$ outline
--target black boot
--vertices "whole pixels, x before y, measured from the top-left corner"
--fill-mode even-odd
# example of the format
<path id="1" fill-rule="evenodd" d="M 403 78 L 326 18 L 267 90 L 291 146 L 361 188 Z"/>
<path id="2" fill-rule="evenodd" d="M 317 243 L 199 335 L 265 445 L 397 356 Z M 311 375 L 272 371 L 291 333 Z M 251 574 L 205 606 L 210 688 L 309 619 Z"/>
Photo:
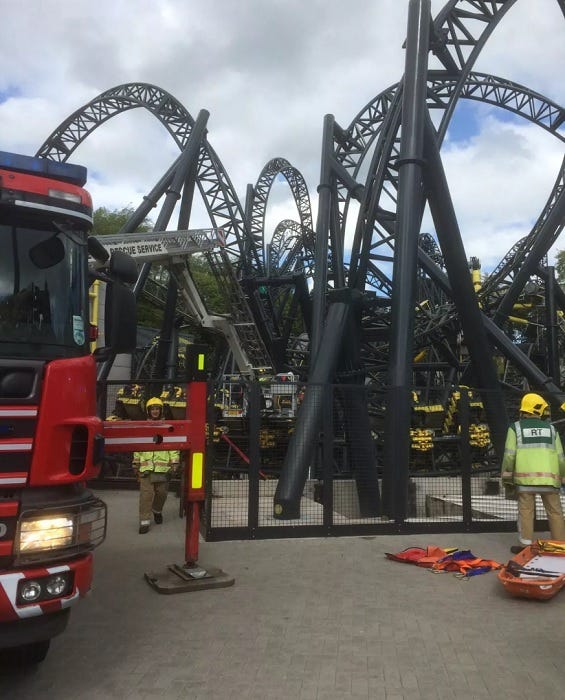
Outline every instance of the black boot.
<path id="1" fill-rule="evenodd" d="M 149 524 L 141 524 L 139 528 L 139 534 L 144 534 L 148 533 L 150 528 Z"/>
<path id="2" fill-rule="evenodd" d="M 154 520 L 156 524 L 162 524 L 163 522 L 163 516 L 161 512 L 157 512 L 153 511 Z"/>
<path id="3" fill-rule="evenodd" d="M 512 554 L 517 554 L 523 551 L 526 547 L 525 545 L 513 545 L 515 546 L 511 546 L 510 550 Z"/>

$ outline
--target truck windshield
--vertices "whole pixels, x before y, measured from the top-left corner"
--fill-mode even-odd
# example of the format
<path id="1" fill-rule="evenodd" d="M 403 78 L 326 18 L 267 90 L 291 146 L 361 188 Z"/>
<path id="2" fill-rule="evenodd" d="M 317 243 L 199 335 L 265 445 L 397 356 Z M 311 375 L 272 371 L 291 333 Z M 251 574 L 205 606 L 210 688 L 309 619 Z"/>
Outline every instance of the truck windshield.
<path id="1" fill-rule="evenodd" d="M 89 352 L 87 332 L 88 308 L 87 257 L 86 232 L 66 228 L 64 224 L 30 218 L 25 220 L 3 216 L 0 225 L 0 341 L 0 357 L 30 357 L 42 359 L 83 355 Z"/>

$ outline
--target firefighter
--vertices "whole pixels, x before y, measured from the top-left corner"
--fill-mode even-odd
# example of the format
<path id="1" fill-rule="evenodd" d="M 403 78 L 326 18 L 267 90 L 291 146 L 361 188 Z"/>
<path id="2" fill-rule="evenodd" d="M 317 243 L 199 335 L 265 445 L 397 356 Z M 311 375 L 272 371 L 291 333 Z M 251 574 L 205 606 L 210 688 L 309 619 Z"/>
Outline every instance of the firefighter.
<path id="1" fill-rule="evenodd" d="M 162 524 L 163 520 L 162 510 L 167 497 L 169 481 L 171 476 L 178 468 L 180 456 L 178 451 L 147 451 L 143 452 L 135 452 L 133 456 L 133 466 L 136 471 L 140 485 L 139 514 L 139 534 L 145 534 L 149 531 L 151 523 L 151 513 L 156 524 Z M 164 405 L 160 398 L 152 397 L 146 402 L 146 409 L 148 420 L 159 420 L 163 418 Z"/>
<path id="2" fill-rule="evenodd" d="M 540 395 L 528 393 L 522 397 L 519 419 L 508 428 L 501 471 L 502 481 L 505 487 L 515 487 L 518 503 L 518 527 L 519 545 L 511 547 L 512 553 L 517 553 L 533 542 L 536 494 L 540 494 L 547 516 L 552 539 L 565 541 L 565 528 L 560 498 L 560 487 L 565 481 L 565 456 L 560 438 L 555 428 L 546 419 L 549 415 L 547 402 Z"/>

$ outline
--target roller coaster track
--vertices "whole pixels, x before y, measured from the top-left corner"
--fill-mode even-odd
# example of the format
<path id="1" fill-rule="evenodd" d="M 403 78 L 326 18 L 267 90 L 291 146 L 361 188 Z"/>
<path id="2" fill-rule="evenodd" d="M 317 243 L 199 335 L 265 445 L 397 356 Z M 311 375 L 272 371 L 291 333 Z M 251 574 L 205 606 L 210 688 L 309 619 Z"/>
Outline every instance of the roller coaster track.
<path id="1" fill-rule="evenodd" d="M 312 276 L 314 264 L 314 235 L 312 229 L 305 226 L 298 222 L 290 220 L 283 220 L 276 226 L 271 242 L 267 245 L 268 255 L 268 265 L 267 274 L 285 275 L 293 272 L 302 271 L 308 277 Z"/>
<path id="2" fill-rule="evenodd" d="M 391 268 L 393 262 L 398 180 L 395 165 L 399 157 L 399 113 L 391 123 L 395 102 L 397 111 L 401 90 L 399 83 L 381 93 L 361 111 L 336 142 L 336 157 L 356 180 L 366 158 L 377 141 L 365 189 L 365 213 L 361 212 L 358 220 L 351 259 L 348 285 L 374 290 L 389 299 L 392 293 Z M 447 71 L 430 71 L 428 79 L 427 105 L 430 111 L 442 110 L 443 114 L 439 134 L 442 138 L 457 98 L 476 100 L 505 109 L 545 129 L 563 142 L 565 137 L 563 108 L 531 90 L 516 83 L 481 73 L 469 73 L 463 82 L 459 71 L 453 76 Z M 513 279 L 515 272 L 537 241 L 539 230 L 550 214 L 562 190 L 563 172 L 562 168 L 553 191 L 532 232 L 508 254 L 482 293 L 485 297 L 493 292 L 498 301 Z M 351 193 L 339 185 L 338 193 L 341 203 L 342 236 L 344 236 Z M 563 224 L 555 228 L 546 249 L 554 243 L 563 228 Z M 366 210 L 371 207 L 375 217 L 370 241 L 370 226 L 371 214 L 367 215 Z M 484 34 L 469 54 L 476 57 L 476 48 L 484 43 Z M 456 13 L 457 21 L 450 19 L 448 25 L 454 27 L 462 17 Z M 443 306 L 436 312 L 441 316 L 445 314 Z M 459 49 L 456 54 L 459 60 L 464 53 Z M 437 28 L 441 15 L 434 24 Z M 564 12 L 563 1 L 559 5 Z"/>
<path id="3" fill-rule="evenodd" d="M 268 161 L 242 207 L 221 161 L 204 137 L 199 147 L 195 180 L 213 227 L 224 230 L 227 245 L 221 253 L 209 253 L 213 272 L 232 305 L 231 332 L 237 335 L 253 367 L 277 368 L 277 363 L 302 365 L 301 376 L 313 383 L 304 332 L 292 333 L 288 317 L 296 313 L 296 298 L 309 299 L 305 277 L 314 277 L 315 322 L 312 338 L 322 325 L 327 345 L 312 363 L 321 384 L 371 381 L 393 389 L 387 397 L 382 482 L 399 505 L 389 513 L 403 520 L 402 484 L 407 481 L 410 417 L 408 382 L 421 370 L 413 368 L 416 354 L 430 383 L 460 382 L 472 362 L 485 372 L 476 372 L 497 455 L 506 409 L 492 355 L 492 343 L 506 356 L 506 376 L 515 388 L 529 382 L 555 400 L 563 393 L 536 364 L 523 362 L 519 352 L 499 326 L 503 304 L 517 294 L 560 235 L 564 224 L 565 160 L 546 204 L 529 234 L 512 247 L 482 288 L 479 301 L 472 293 L 457 295 L 462 270 L 463 245 L 459 239 L 451 251 L 445 238 L 446 221 L 458 228 L 454 215 L 436 224 L 443 251 L 431 235 L 419 233 L 418 270 L 414 288 L 404 299 L 406 308 L 400 314 L 392 299 L 402 275 L 393 279 L 393 267 L 407 250 L 395 240 L 407 217 L 398 200 L 410 190 L 411 199 L 423 208 L 424 200 L 399 177 L 400 166 L 411 165 L 412 183 L 426 184 L 429 206 L 450 202 L 449 194 L 432 188 L 442 179 L 441 167 L 432 167 L 460 98 L 501 108 L 547 131 L 562 145 L 565 141 L 565 113 L 562 107 L 530 89 L 500 77 L 472 71 L 478 56 L 506 13 L 520 0 L 449 0 L 433 21 L 429 20 L 429 2 L 410 2 L 410 17 L 424 16 L 427 22 L 409 34 L 408 49 L 422 44 L 429 24 L 425 108 L 419 101 L 413 117 L 426 133 L 428 170 L 420 157 L 401 161 L 404 103 L 417 69 L 406 60 L 412 72 L 374 98 L 345 129 L 335 126 L 332 143 L 336 186 L 324 212 L 330 214 L 327 247 L 314 238 L 308 191 L 300 172 L 282 157 Z M 110 89 L 69 117 L 39 149 L 38 156 L 65 161 L 91 132 L 115 115 L 139 107 L 147 109 L 163 124 L 182 151 L 192 143 L 191 132 L 197 123 L 174 97 L 153 85 L 129 84 Z M 320 409 L 308 388 L 297 419 L 275 496 L 275 517 L 295 517 L 307 474 L 315 462 L 321 434 Z M 346 401 L 340 428 L 354 436 L 347 459 L 372 486 L 358 488 L 360 509 L 371 515 L 378 515 L 379 488 L 373 443 L 367 418 L 372 407 L 360 394 Z M 298 211 L 298 221 L 281 221 L 267 246 L 265 215 L 272 184 L 279 175 L 287 180 Z M 406 333 L 401 344 L 390 339 L 400 316 Z M 344 257 L 346 231 L 354 230 L 349 261 Z M 386 373 L 398 358 L 400 370 L 388 387 Z M 171 270 L 176 280 L 190 274 L 186 266 Z M 284 346 L 284 355 L 273 362 L 273 349 Z M 359 202 L 358 215 L 352 214 L 351 197 Z M 565 18 L 565 0 L 554 1 Z M 534 330 L 539 336 L 548 331 L 539 322 Z M 432 114 L 436 139 L 425 119 Z M 465 301 L 477 314 L 466 314 Z M 325 293 L 338 286 L 332 299 Z M 303 286 L 291 287 L 299 277 Z M 414 175 L 415 162 L 422 173 Z"/>
<path id="4" fill-rule="evenodd" d="M 515 244 L 489 276 L 481 292 L 481 299 L 490 302 L 492 298 L 499 299 L 505 289 L 509 287 L 515 275 L 533 249 L 543 226 L 547 220 L 556 203 L 563 194 L 565 183 L 565 159 L 564 157 L 558 177 L 548 200 L 530 233 Z M 548 242 L 547 250 L 554 244 L 565 226 L 565 219 L 555 227 Z"/>
<path id="5" fill-rule="evenodd" d="M 127 84 L 108 90 L 75 112 L 54 131 L 39 149 L 37 155 L 57 161 L 66 160 L 86 137 L 101 125 L 116 115 L 135 108 L 145 108 L 163 124 L 182 151 L 186 146 L 195 122 L 190 114 L 174 97 L 157 87 L 144 84 Z M 211 254 L 212 271 L 220 282 L 231 281 L 233 267 L 248 275 L 260 273 L 263 269 L 263 257 L 260 249 L 255 245 L 249 245 L 250 235 L 245 223 L 241 206 L 226 172 L 211 146 L 204 140 L 200 147 L 196 182 L 211 220 L 215 227 L 222 230 L 225 243 L 221 259 Z M 233 313 L 233 325 L 239 329 L 238 336 L 243 342 L 252 366 L 270 367 L 271 361 L 240 288 L 234 295 L 233 285 L 221 285 L 220 289 L 226 294 Z M 162 296 L 157 284 L 149 282 L 151 289 L 147 291 L 158 301 Z M 222 264 L 230 269 L 219 270 Z"/>
<path id="6" fill-rule="evenodd" d="M 539 126 L 552 134 L 561 141 L 565 141 L 564 114 L 563 108 L 521 85 L 482 73 L 471 73 L 461 88 L 460 98 L 485 102 L 509 111 Z M 360 112 L 345 132 L 345 136 L 336 148 L 336 157 L 352 175 L 356 179 L 376 139 L 381 136 L 386 118 L 400 84 L 396 84 L 381 93 Z M 367 262 L 367 286 L 389 296 L 392 289 L 389 277 L 378 269 L 376 261 L 392 262 L 394 239 L 391 233 L 394 227 L 397 198 L 397 179 L 394 164 L 398 158 L 398 142 L 395 146 L 389 158 L 388 178 L 383 180 L 381 188 L 387 202 L 386 209 L 382 208 L 379 216 L 380 224 L 376 224 L 373 250 L 377 250 Z M 427 103 L 430 110 L 446 110 L 454 96 L 454 90 L 459 83 L 448 77 L 444 80 L 435 75 L 428 83 L 428 94 Z M 562 187 L 563 173 L 562 169 L 553 192 L 532 233 L 533 240 L 539 226 L 546 218 Z M 343 228 L 351 198 L 342 185 L 338 192 L 342 202 Z"/>
<path id="7" fill-rule="evenodd" d="M 137 108 L 144 108 L 156 117 L 167 130 L 181 151 L 186 147 L 195 121 L 190 114 L 173 96 L 156 86 L 140 83 L 132 83 L 118 86 L 102 93 L 93 100 L 70 115 L 46 140 L 37 152 L 38 156 L 61 162 L 67 160 L 80 144 L 98 127 L 116 115 Z M 249 232 L 245 224 L 242 208 L 233 186 L 219 158 L 209 143 L 205 140 L 201 147 L 198 165 L 197 184 L 213 227 L 224 230 L 226 251 L 248 275 L 263 268 L 259 249 L 255 246 L 248 247 Z"/>
<path id="8" fill-rule="evenodd" d="M 204 140 L 200 150 L 196 182 L 213 225 L 223 231 L 225 239 L 223 262 L 236 268 L 242 276 L 252 277 L 265 274 L 264 243 L 264 222 L 267 197 L 275 177 L 280 174 L 287 180 L 296 203 L 303 231 L 312 231 L 312 221 L 308 191 L 301 174 L 284 159 L 274 159 L 265 166 L 254 189 L 250 216 L 251 228 L 247 227 L 241 206 L 230 180 L 213 148 Z M 135 108 L 145 108 L 163 124 L 181 150 L 187 145 L 194 123 L 190 114 L 173 96 L 157 87 L 145 84 L 126 84 L 106 91 L 71 115 L 51 134 L 38 151 L 36 155 L 59 161 L 67 160 L 74 151 L 94 130 L 114 116 Z M 234 325 L 247 329 L 245 336 L 249 342 L 249 350 L 260 367 L 272 364 L 267 354 L 259 360 L 257 349 L 265 346 L 257 331 L 253 332 L 254 318 L 244 313 L 248 308 L 247 304 L 236 303 L 237 296 L 232 293 L 226 298 L 232 309 Z M 222 278 L 233 274 L 225 270 L 221 273 L 218 261 L 210 256 L 212 269 L 225 295 L 228 288 L 221 285 Z M 154 299 L 159 300 L 163 295 L 155 284 L 150 282 Z"/>
<path id="9" fill-rule="evenodd" d="M 505 335 L 481 312 L 469 282 L 457 286 L 465 264 L 464 251 L 438 152 L 459 99 L 464 97 L 499 104 L 561 137 L 563 110 L 531 92 L 526 100 L 519 99 L 515 84 L 471 73 L 478 56 L 500 21 L 518 0 L 450 0 L 432 22 L 429 2 L 410 2 L 409 11 L 406 74 L 400 82 L 377 97 L 345 131 L 326 118 L 323 158 L 324 187 L 328 187 L 318 235 L 328 236 L 327 246 L 318 245 L 320 270 L 315 283 L 314 367 L 310 380 L 331 382 L 339 365 L 345 370 L 357 366 L 361 372 L 382 359 L 381 367 L 389 370 L 388 396 L 386 406 L 383 485 L 388 515 L 405 519 L 408 479 L 410 408 L 409 393 L 413 362 L 412 351 L 419 348 L 413 338 L 429 328 L 434 337 L 450 324 L 451 310 L 443 305 L 419 316 L 423 302 L 414 285 L 412 266 L 419 262 L 432 282 L 454 301 L 461 315 L 461 323 L 452 324 L 445 338 L 434 339 L 438 349 L 444 341 L 452 356 L 463 327 L 479 386 L 494 393 L 482 396 L 500 457 L 506 415 L 490 345 L 493 339 L 510 356 L 518 358 Z M 274 497 L 274 517 L 295 519 L 300 512 L 300 501 L 321 423 L 313 394 L 307 391 Z M 364 363 L 359 361 L 356 351 L 364 349 L 362 337 L 347 348 L 348 357 L 338 363 L 337 354 L 343 346 L 343 335 L 355 314 L 356 292 L 368 297 L 367 290 L 374 292 L 376 310 L 390 304 L 391 336 L 389 344 L 384 327 L 365 349 Z M 447 273 L 420 247 L 417 253 L 411 245 L 428 200 L 446 256 Z M 371 486 L 358 487 L 360 502 L 363 495 L 367 514 L 378 515 L 379 487 L 375 479 L 369 442 L 360 451 L 358 463 L 368 462 L 362 478 Z M 343 254 L 351 196 L 360 201 L 349 265 L 344 265 Z M 325 293 L 335 279 L 351 290 L 325 311 Z M 558 396 L 559 389 L 534 366 L 521 364 L 535 382 Z M 368 406 L 359 407 L 352 398 L 347 411 L 357 415 L 357 424 L 365 419 Z M 549 210 L 542 241 L 547 244 L 555 218 Z M 361 164 L 371 151 L 365 181 L 361 184 Z M 337 211 L 340 218 L 339 235 L 331 222 Z M 556 1 L 565 17 L 565 0 Z M 345 170 L 346 177 L 332 161 L 332 156 Z M 447 240 L 449 228 L 455 228 L 451 242 Z M 535 255 L 548 252 L 535 245 Z M 323 341 L 325 353 L 317 352 Z M 384 385 L 388 378 L 379 373 Z M 392 270 L 400 274 L 392 280 Z"/>
<path id="10" fill-rule="evenodd" d="M 311 275 L 313 254 L 312 223 L 307 189 L 300 173 L 283 158 L 272 159 L 260 174 L 244 213 L 230 180 L 218 157 L 208 142 L 201 145 L 196 181 L 213 226 L 223 230 L 226 237 L 226 254 L 243 278 L 274 273 L 283 275 L 301 268 Z M 375 291 L 377 295 L 389 300 L 392 292 L 391 269 L 394 251 L 398 181 L 396 166 L 399 157 L 400 111 L 403 86 L 400 82 L 383 91 L 360 112 L 336 142 L 335 156 L 355 181 L 371 156 L 352 248 L 351 259 L 345 272 L 348 286 Z M 450 0 L 432 23 L 430 49 L 439 67 L 428 71 L 427 108 L 439 114 L 438 141 L 443 139 L 458 99 L 468 99 L 498 106 L 542 127 L 561 141 L 565 141 L 563 109 L 532 90 L 495 76 L 472 72 L 472 68 L 482 48 L 500 21 L 518 0 Z M 91 132 L 117 114 L 140 107 L 149 110 L 165 127 L 181 150 L 186 146 L 195 122 L 189 113 L 173 96 L 157 87 L 145 84 L 126 84 L 108 90 L 74 113 L 57 128 L 39 149 L 38 155 L 60 161 L 66 160 Z M 510 284 L 515 270 L 530 251 L 538 230 L 550 213 L 563 187 L 563 169 L 551 197 L 530 235 L 517 244 L 501 263 L 485 287 L 484 295 L 499 294 L 502 286 Z M 283 221 L 278 227 L 265 254 L 265 210 L 272 184 L 278 174 L 287 180 L 296 203 L 300 220 L 293 225 Z M 418 332 L 434 325 L 434 319 L 448 316 L 442 295 L 434 295 L 432 285 L 423 282 L 419 284 L 431 310 L 420 313 L 423 325 Z M 343 239 L 351 195 L 340 185 L 338 191 Z M 367 318 L 367 327 L 380 327 L 386 314 L 377 310 L 375 319 Z M 330 265 L 344 263 L 329 250 Z M 565 0 L 556 1 L 565 17 Z M 554 240 L 560 231 L 555 229 Z"/>
<path id="11" fill-rule="evenodd" d="M 565 140 L 563 108 L 519 84 L 481 73 L 471 73 L 461 88 L 461 98 L 485 102 L 509 111 L 546 130 L 561 141 Z M 384 122 L 398 88 L 398 83 L 381 93 L 358 114 L 337 144 L 336 157 L 356 180 L 377 138 L 381 136 Z M 394 255 L 394 234 L 397 181 L 394 163 L 399 154 L 396 143 L 387 172 L 391 175 L 381 186 L 387 201 L 387 208 L 380 211 L 380 225 L 376 223 L 372 254 L 367 262 L 366 287 L 389 299 L 392 293 L 392 283 L 389 273 Z M 491 297 L 498 302 L 506 289 L 510 285 L 516 271 L 537 240 L 539 230 L 549 215 L 563 188 L 563 167 L 550 197 L 531 233 L 511 250 L 481 290 L 481 298 Z M 416 319 L 417 327 L 415 341 L 424 345 L 434 344 L 434 337 L 427 338 L 426 326 L 437 337 L 438 327 L 447 327 L 446 318 L 450 318 L 456 326 L 456 310 L 447 303 L 444 295 L 433 291 L 434 285 L 428 284 L 424 292 L 420 284 L 419 299 L 430 301 L 427 313 L 419 313 Z M 427 103 L 430 110 L 445 109 L 452 95 L 456 81 L 451 78 L 441 80 L 435 73 L 428 83 Z M 342 231 L 344 231 L 350 198 L 348 193 L 342 185 L 338 191 L 342 207 Z M 556 240 L 562 229 L 563 224 L 552 233 L 551 244 Z M 441 254 L 437 251 L 437 255 L 430 256 L 441 267 Z M 380 325 L 388 325 L 389 319 L 384 315 Z M 421 237 L 420 247 L 429 254 L 422 242 Z M 377 349 L 368 350 L 369 355 Z"/>
<path id="12" fill-rule="evenodd" d="M 268 197 L 275 179 L 280 175 L 286 179 L 294 198 L 298 211 L 300 225 L 304 231 L 312 233 L 312 218 L 310 201 L 308 189 L 301 173 L 286 160 L 282 158 L 276 158 L 269 161 L 264 167 L 255 185 L 252 189 L 251 196 L 252 201 L 250 223 L 250 238 L 249 243 L 264 252 L 266 247 L 265 232 L 265 216 Z M 263 275 L 267 274 L 267 262 L 261 271 Z"/>

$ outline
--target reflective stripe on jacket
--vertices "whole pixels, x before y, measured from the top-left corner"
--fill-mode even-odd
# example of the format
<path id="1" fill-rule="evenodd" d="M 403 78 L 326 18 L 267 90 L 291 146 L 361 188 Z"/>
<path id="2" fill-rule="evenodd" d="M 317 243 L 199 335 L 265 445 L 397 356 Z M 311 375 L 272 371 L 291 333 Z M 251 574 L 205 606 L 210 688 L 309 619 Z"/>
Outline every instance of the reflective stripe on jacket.
<path id="1" fill-rule="evenodd" d="M 554 427 L 547 422 L 536 418 L 526 418 L 512 424 L 508 429 L 502 466 L 502 482 L 526 486 L 547 486 L 557 488 L 565 481 L 565 456 L 560 438 Z"/>
<path id="2" fill-rule="evenodd" d="M 133 463 L 141 473 L 147 472 L 164 473 L 168 473 L 171 469 L 179 464 L 180 456 L 178 451 L 154 451 L 134 452 L 133 457 Z"/>

